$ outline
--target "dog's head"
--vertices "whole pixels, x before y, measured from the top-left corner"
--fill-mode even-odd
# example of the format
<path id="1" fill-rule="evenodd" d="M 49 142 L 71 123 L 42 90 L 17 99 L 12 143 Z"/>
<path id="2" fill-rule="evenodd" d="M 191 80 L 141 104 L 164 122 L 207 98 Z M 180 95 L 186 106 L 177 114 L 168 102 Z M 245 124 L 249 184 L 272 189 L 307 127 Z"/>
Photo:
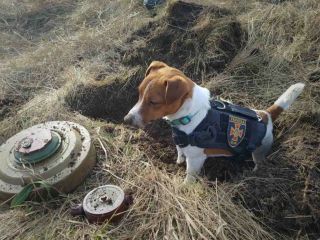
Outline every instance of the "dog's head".
<path id="1" fill-rule="evenodd" d="M 169 66 L 162 62 L 158 61 L 153 61 L 147 69 L 144 80 L 141 83 L 139 87 L 139 100 L 124 118 L 126 123 L 139 127 L 143 127 L 150 122 L 161 118 L 168 115 L 176 113 L 187 98 L 191 98 L 194 83 L 179 70 Z"/>

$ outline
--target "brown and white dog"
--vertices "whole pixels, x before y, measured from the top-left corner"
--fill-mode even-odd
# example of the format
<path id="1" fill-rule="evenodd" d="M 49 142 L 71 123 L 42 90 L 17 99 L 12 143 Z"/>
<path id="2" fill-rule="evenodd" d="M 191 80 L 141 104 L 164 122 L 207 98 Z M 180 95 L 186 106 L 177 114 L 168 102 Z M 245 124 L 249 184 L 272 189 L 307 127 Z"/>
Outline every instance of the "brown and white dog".
<path id="1" fill-rule="evenodd" d="M 126 123 L 142 128 L 148 123 L 157 119 L 164 118 L 171 121 L 187 115 L 192 115 L 197 113 L 187 125 L 182 125 L 178 126 L 179 130 L 189 134 L 194 130 L 205 117 L 210 107 L 210 94 L 209 90 L 198 85 L 186 76 L 179 70 L 159 61 L 153 61 L 148 68 L 146 72 L 145 77 L 139 87 L 139 99 L 135 106 L 131 109 L 124 119 Z M 273 126 L 272 122 L 277 118 L 282 111 L 288 109 L 289 107 L 299 95 L 302 91 L 304 87 L 304 83 L 298 83 L 293 85 L 282 94 L 273 105 L 266 110 L 255 110 L 261 117 L 266 124 L 267 128 L 266 133 L 261 144 L 252 154 L 255 165 L 254 171 L 258 169 L 259 164 L 263 162 L 273 143 Z M 183 163 L 186 159 L 187 167 L 187 174 L 184 183 L 193 182 L 200 171 L 207 157 L 224 156 L 232 156 L 233 154 L 227 150 L 215 149 L 205 149 L 189 145 L 183 148 L 176 146 L 178 154 L 177 163 Z"/>

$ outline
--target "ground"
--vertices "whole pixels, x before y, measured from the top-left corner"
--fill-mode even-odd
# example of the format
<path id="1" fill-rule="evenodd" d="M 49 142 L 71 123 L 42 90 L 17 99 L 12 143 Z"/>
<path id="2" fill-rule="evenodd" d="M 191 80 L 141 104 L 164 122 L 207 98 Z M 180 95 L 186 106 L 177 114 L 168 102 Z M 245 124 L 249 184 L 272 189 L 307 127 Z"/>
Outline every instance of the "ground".
<path id="1" fill-rule="evenodd" d="M 154 10 L 147 10 L 142 5 L 143 0 L 76 0 L 2 0 L 0 7 L 0 144 L 20 130 L 45 121 L 56 120 L 68 120 L 83 124 L 90 132 L 97 150 L 97 164 L 85 181 L 72 193 L 64 194 L 44 202 L 27 201 L 22 206 L 12 209 L 6 204 L 0 204 L 0 239 L 253 239 L 316 239 L 320 237 L 320 72 L 320 4 L 318 0 L 289 0 L 285 1 L 265 0 L 210 0 L 168 1 Z M 170 136 L 170 128 L 164 121 L 157 121 L 144 130 L 139 130 L 123 125 L 122 118 L 137 100 L 137 86 L 143 78 L 145 70 L 152 60 L 161 60 L 180 69 L 196 82 L 208 88 L 212 94 L 249 107 L 264 109 L 272 104 L 283 91 L 293 83 L 304 82 L 306 87 L 303 93 L 290 109 L 275 122 L 275 143 L 266 163 L 260 171 L 252 172 L 253 164 L 250 157 L 243 159 L 208 159 L 198 183 L 188 186 L 182 185 L 186 167 L 175 165 L 176 152 Z M 91 225 L 81 217 L 72 217 L 69 210 L 72 205 L 80 202 L 87 192 L 95 187 L 108 183 L 116 184 L 133 193 L 134 202 L 122 220 L 116 224 Z"/>

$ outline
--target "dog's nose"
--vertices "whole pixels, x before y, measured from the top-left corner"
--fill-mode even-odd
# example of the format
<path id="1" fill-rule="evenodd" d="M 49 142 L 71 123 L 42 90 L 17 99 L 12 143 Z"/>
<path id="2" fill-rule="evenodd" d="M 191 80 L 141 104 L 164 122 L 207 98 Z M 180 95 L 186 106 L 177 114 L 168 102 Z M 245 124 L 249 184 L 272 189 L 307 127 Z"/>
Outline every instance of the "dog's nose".
<path id="1" fill-rule="evenodd" d="M 132 125 L 133 124 L 134 116 L 132 114 L 128 113 L 124 118 L 124 122 L 127 124 Z"/>

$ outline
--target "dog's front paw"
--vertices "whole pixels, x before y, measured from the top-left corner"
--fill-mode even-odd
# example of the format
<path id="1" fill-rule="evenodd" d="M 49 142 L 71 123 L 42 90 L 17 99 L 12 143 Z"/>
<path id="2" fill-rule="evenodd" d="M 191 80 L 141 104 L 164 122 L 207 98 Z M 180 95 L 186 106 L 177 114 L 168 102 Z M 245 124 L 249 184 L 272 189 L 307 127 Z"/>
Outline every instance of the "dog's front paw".
<path id="1" fill-rule="evenodd" d="M 185 158 L 183 155 L 182 155 L 178 156 L 178 157 L 176 161 L 177 164 L 181 164 L 185 162 L 186 159 Z"/>
<path id="2" fill-rule="evenodd" d="M 257 172 L 259 169 L 258 165 L 256 163 L 255 166 L 252 171 L 255 172 Z"/>
<path id="3" fill-rule="evenodd" d="M 187 175 L 185 178 L 183 183 L 186 184 L 191 184 L 195 182 L 196 182 L 196 177 L 192 175 L 188 174 Z"/>

